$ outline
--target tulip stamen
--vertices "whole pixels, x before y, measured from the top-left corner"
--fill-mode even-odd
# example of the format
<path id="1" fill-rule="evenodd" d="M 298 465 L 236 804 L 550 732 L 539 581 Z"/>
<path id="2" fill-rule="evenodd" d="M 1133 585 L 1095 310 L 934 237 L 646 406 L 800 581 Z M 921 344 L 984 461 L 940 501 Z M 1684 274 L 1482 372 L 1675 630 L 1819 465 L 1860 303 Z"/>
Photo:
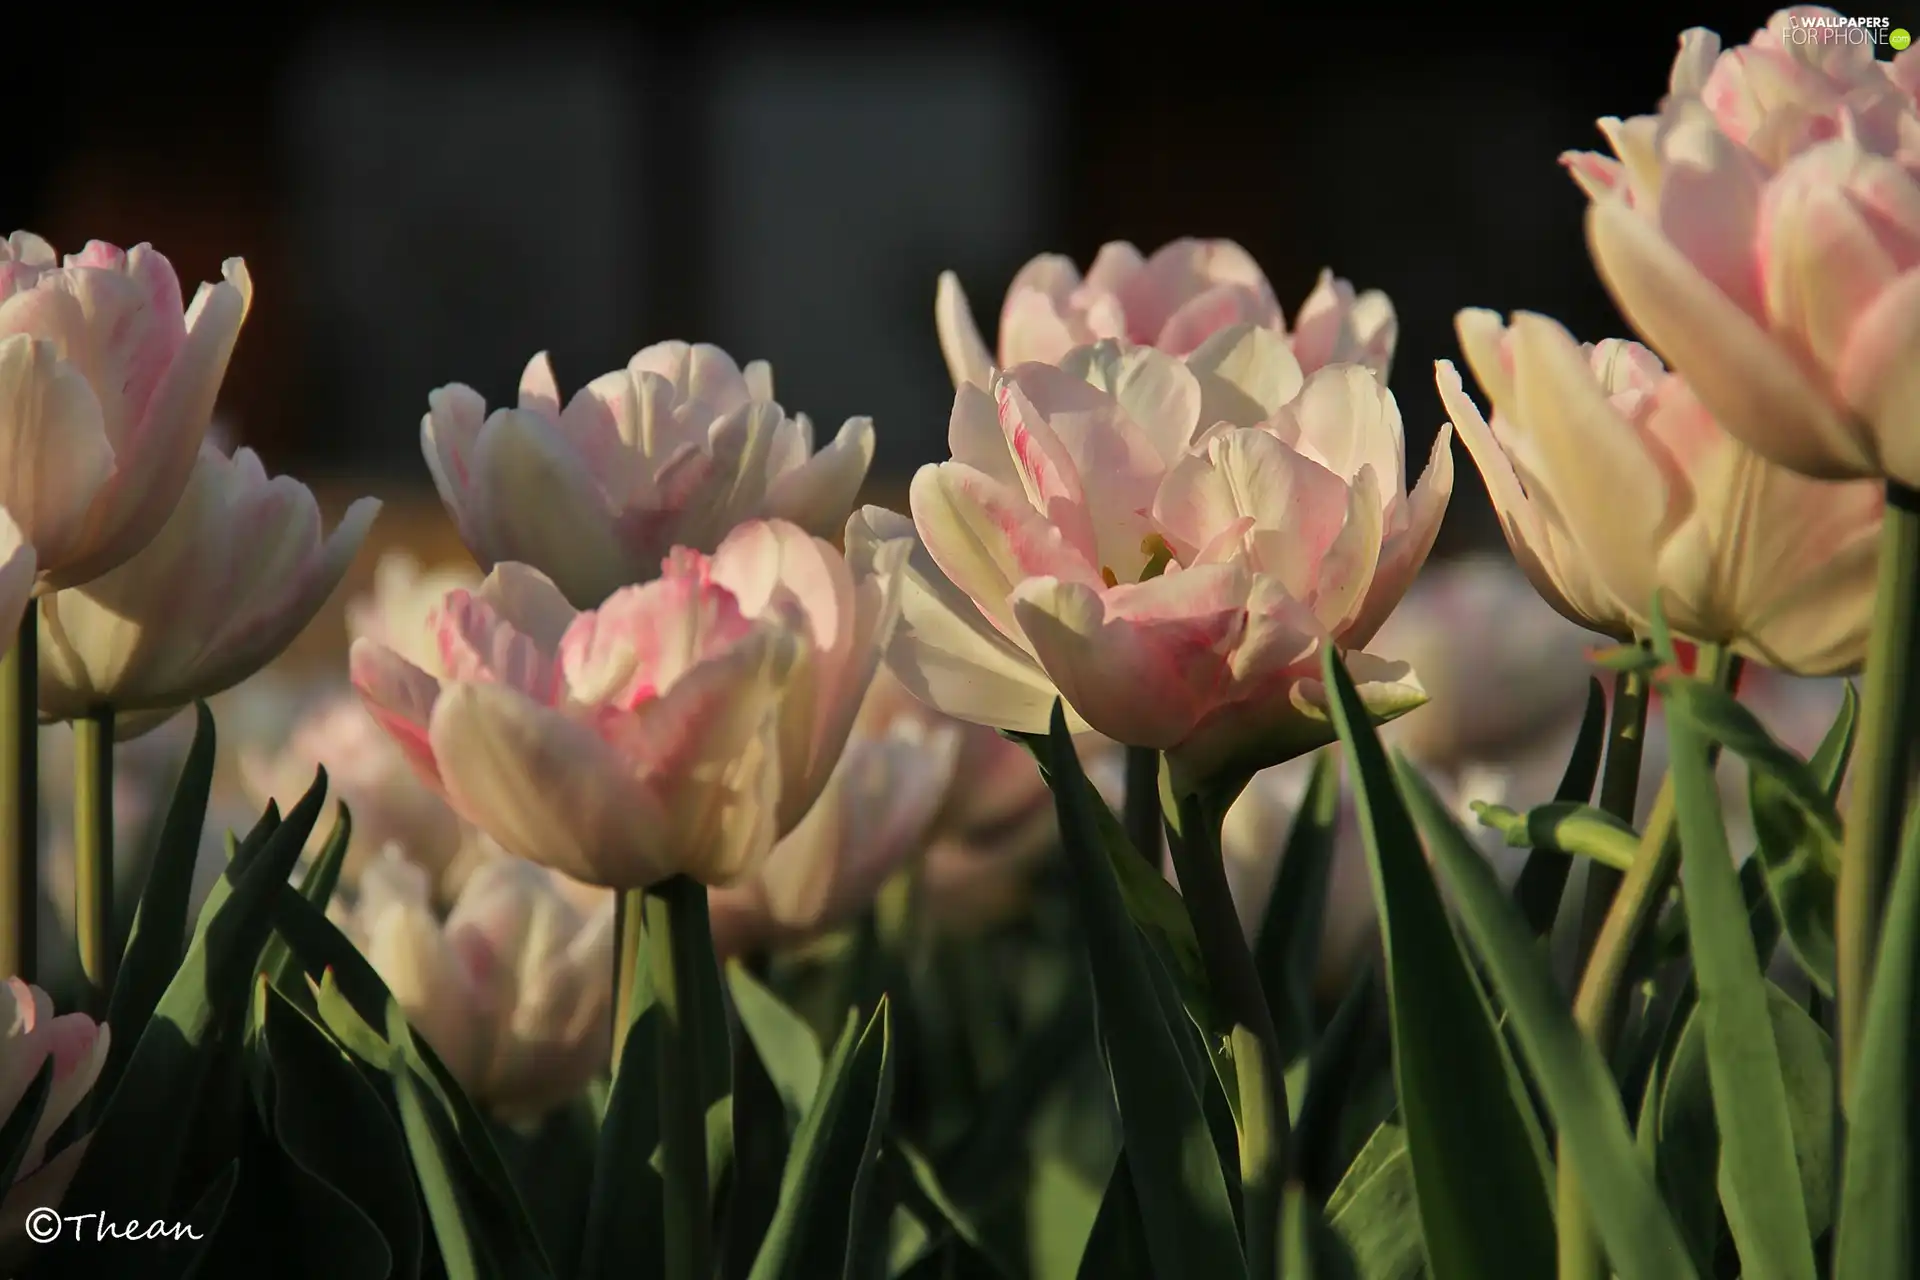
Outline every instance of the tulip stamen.
<path id="1" fill-rule="evenodd" d="M 1144 582 L 1160 576 L 1175 558 L 1173 550 L 1161 534 L 1154 533 L 1146 536 L 1141 543 L 1141 550 L 1149 557 L 1138 581 Z"/>
<path id="2" fill-rule="evenodd" d="M 1107 566 L 1102 566 L 1100 573 L 1103 581 L 1106 586 L 1110 588 L 1115 587 L 1119 584 L 1117 575 L 1111 567 Z"/>

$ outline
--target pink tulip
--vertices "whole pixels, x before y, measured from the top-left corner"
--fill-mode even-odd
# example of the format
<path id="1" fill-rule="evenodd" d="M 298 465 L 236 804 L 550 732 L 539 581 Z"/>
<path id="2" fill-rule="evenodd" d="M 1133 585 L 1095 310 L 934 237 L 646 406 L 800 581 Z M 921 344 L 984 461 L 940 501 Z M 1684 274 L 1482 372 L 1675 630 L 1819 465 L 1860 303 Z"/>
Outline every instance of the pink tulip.
<path id="1" fill-rule="evenodd" d="M 223 283 L 203 286 L 183 311 L 179 283 L 169 262 L 145 244 L 124 252 L 98 240 L 61 262 L 47 241 L 17 231 L 0 246 L 0 407 L 0 499 L 36 551 L 40 592 L 84 583 L 120 565 L 158 534 L 187 485 L 237 336 L 251 301 L 251 281 L 238 258 L 223 263 Z"/>
<path id="2" fill-rule="evenodd" d="M 1583 347 L 1549 318 L 1521 312 L 1507 328 L 1494 313 L 1469 309 L 1457 318 L 1462 349 L 1496 410 L 1490 427 L 1468 399 L 1451 364 L 1436 364 L 1442 399 L 1483 476 L 1514 553 L 1541 595 L 1570 620 L 1620 638 L 1647 632 L 1656 589 L 1675 635 L 1720 645 L 1792 673 L 1824 675 L 1856 668 L 1863 659 L 1870 620 L 1884 495 L 1879 484 L 1823 484 L 1769 463 L 1722 429 L 1685 381 L 1668 373 L 1651 351 L 1635 343 L 1613 340 Z"/>
<path id="3" fill-rule="evenodd" d="M 443 920 L 433 907 L 431 878 L 395 851 L 370 862 L 352 907 L 335 913 L 344 932 L 363 950 L 406 1014 L 469 1095 L 486 1111 L 510 1123 L 530 1124 L 577 1095 L 606 1070 L 611 1048 L 614 953 L 614 901 L 606 894 L 590 910 L 575 905 L 555 874 L 517 859 L 503 857 L 475 870 Z"/>
<path id="4" fill-rule="evenodd" d="M 859 917 L 891 875 L 922 850 L 936 823 L 954 778 L 961 738 L 958 726 L 928 728 L 911 720 L 898 720 L 884 734 L 850 740 L 822 795 L 796 827 L 778 843 L 756 875 L 736 885 L 709 890 L 714 945 L 722 957 L 766 947 L 792 945 L 842 926 Z"/>
<path id="5" fill-rule="evenodd" d="M 784 522 L 755 522 L 736 527 L 712 556 L 676 549 L 654 582 L 618 591 L 598 610 L 576 613 L 549 578 L 524 564 L 498 564 L 478 592 L 451 592 L 438 616 L 440 672 L 423 671 L 384 646 L 362 638 L 352 646 L 351 674 L 376 717 L 453 808 L 511 852 L 592 884 L 636 889 L 681 872 L 711 884 L 728 884 L 756 871 L 778 837 L 795 827 L 824 787 L 852 726 L 859 700 L 897 616 L 901 547 L 883 550 L 858 582 L 831 546 Z"/>
<path id="6" fill-rule="evenodd" d="M 1870 46 L 1826 37 L 1808 23 L 1837 15 L 1809 7 L 1778 12 L 1748 46 L 1723 52 L 1713 32 L 1687 32 L 1659 115 L 1600 122 L 1619 159 L 1573 153 L 1565 161 L 1592 198 L 1587 227 L 1595 264 L 1626 317 L 1689 383 L 1727 430 L 1775 462 L 1818 479 L 1882 477 L 1920 485 L 1920 89 L 1920 50 L 1908 50 L 1889 63 L 1874 60 Z"/>
<path id="7" fill-rule="evenodd" d="M 439 493 L 467 546 L 484 568 L 515 560 L 542 570 L 578 608 L 595 608 L 616 589 L 649 580 L 674 546 L 711 553 L 734 526 L 753 518 L 785 519 L 822 538 L 837 533 L 865 478 L 874 447 L 871 420 L 849 418 L 829 445 L 815 453 L 812 423 L 803 414 L 790 418 L 773 397 L 771 368 L 762 361 L 740 368 L 718 347 L 667 341 L 641 350 L 625 368 L 596 378 L 564 404 L 546 354 L 536 355 L 522 375 L 517 406 L 488 413 L 484 400 L 467 386 L 453 383 L 432 393 L 422 427 L 423 448 Z"/>
<path id="8" fill-rule="evenodd" d="M 1144 260 L 1134 245 L 1120 241 L 1103 245 L 1084 279 L 1069 259 L 1058 254 L 1037 256 L 1015 275 L 1001 312 L 997 361 L 985 346 L 956 275 L 942 274 L 936 298 L 936 325 L 953 382 L 988 387 L 993 370 L 1031 362 L 1057 363 L 1073 348 L 1107 339 L 1154 347 L 1176 356 L 1186 356 L 1219 331 L 1246 322 L 1287 333 L 1282 311 L 1262 270 L 1244 249 L 1229 240 L 1174 240 Z M 1385 378 L 1397 334 L 1397 321 L 1389 300 L 1379 290 L 1357 295 L 1351 283 L 1325 270 L 1298 314 L 1288 341 L 1301 368 L 1308 373 L 1335 362 L 1364 363 Z"/>
<path id="9" fill-rule="evenodd" d="M 297 637 L 337 587 L 381 505 L 368 497 L 353 502 L 332 534 L 323 539 L 319 507 L 309 489 L 286 476 L 269 479 L 255 454 L 245 449 L 231 459 L 206 445 L 179 503 L 158 535 L 121 566 L 79 587 L 67 588 L 43 600 L 40 625 L 39 706 L 42 723 L 74 719 L 103 704 L 120 713 L 117 729 L 123 739 L 148 731 L 196 699 L 222 692 L 257 672 Z"/>
<path id="10" fill-rule="evenodd" d="M 949 433 L 952 461 L 922 468 L 911 485 L 912 521 L 869 507 L 849 521 L 848 551 L 911 532 L 919 538 L 890 665 L 915 696 L 957 717 L 1025 733 L 1044 732 L 1056 695 L 1068 703 L 1070 728 L 1172 753 L 1188 779 L 1275 763 L 1331 739 L 1318 656 L 1327 643 L 1340 647 L 1368 705 L 1389 718 L 1422 700 L 1409 671 L 1361 652 L 1427 557 L 1452 485 L 1447 432 L 1438 439 L 1426 477 L 1407 495 L 1401 418 L 1390 394 L 1365 366 L 1331 365 L 1305 379 L 1283 336 L 1259 324 L 1219 331 L 1184 361 L 1150 348 L 1104 343 L 1070 353 L 1061 366 L 1025 363 L 995 376 L 991 393 L 964 382 L 958 390 Z"/>
<path id="11" fill-rule="evenodd" d="M 92 1088 L 106 1060 L 110 1044 L 109 1027 L 79 1013 L 56 1016 L 48 993 L 17 978 L 8 978 L 0 997 L 0 1117 L 11 1116 L 49 1059 L 52 1065 L 52 1085 L 11 1188 L 0 1188 L 5 1202 L 0 1204 L 0 1257 L 14 1258 L 25 1246 L 24 1229 L 27 1214 L 34 1209 L 59 1205 L 86 1149 L 86 1137 L 75 1140 L 48 1160 L 46 1146 Z"/>

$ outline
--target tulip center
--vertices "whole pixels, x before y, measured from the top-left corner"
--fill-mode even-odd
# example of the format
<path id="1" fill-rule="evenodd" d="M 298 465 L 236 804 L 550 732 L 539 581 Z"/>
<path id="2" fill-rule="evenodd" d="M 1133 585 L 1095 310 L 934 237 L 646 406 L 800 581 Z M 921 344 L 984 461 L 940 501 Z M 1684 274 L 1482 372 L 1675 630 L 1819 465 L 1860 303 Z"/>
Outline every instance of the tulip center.
<path id="1" fill-rule="evenodd" d="M 1161 575 L 1175 558 L 1173 550 L 1162 535 L 1155 533 L 1145 536 L 1140 545 L 1141 551 L 1149 558 L 1136 581 L 1145 582 Z M 1102 566 L 1101 573 L 1102 580 L 1109 588 L 1119 585 L 1117 574 L 1110 566 Z"/>

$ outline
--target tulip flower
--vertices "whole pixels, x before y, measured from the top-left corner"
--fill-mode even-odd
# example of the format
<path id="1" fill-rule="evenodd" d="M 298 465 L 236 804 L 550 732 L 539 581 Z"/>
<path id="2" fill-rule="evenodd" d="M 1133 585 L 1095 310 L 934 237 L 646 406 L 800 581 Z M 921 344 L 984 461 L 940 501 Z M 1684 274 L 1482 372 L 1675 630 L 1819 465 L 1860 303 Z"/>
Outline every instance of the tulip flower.
<path id="1" fill-rule="evenodd" d="M 488 413 L 484 400 L 466 385 L 452 384 L 432 393 L 422 427 L 423 448 L 437 488 L 466 545 L 485 569 L 514 560 L 546 573 L 577 608 L 593 609 L 619 588 L 648 581 L 675 546 L 711 553 L 734 526 L 755 518 L 782 519 L 823 538 L 837 534 L 865 478 L 875 445 L 869 419 L 849 418 L 831 443 L 815 454 L 812 423 L 802 414 L 790 418 L 773 397 L 771 369 L 762 361 L 741 368 L 718 347 L 667 341 L 641 350 L 624 369 L 595 378 L 563 405 L 547 355 L 536 355 L 522 375 L 517 406 Z"/>
<path id="2" fill-rule="evenodd" d="M 412 1023 L 475 1103 L 508 1123 L 528 1124 L 579 1093 L 606 1069 L 611 1049 L 614 917 L 611 895 L 593 912 L 584 912 L 556 887 L 554 874 L 517 859 L 502 858 L 477 869 L 443 921 L 434 910 L 428 873 L 392 850 L 368 864 L 352 908 L 335 911 L 345 933 L 361 948 Z"/>
<path id="3" fill-rule="evenodd" d="M 274 658 L 301 632 L 337 587 L 380 507 L 374 498 L 354 501 L 332 534 L 322 539 L 320 509 L 309 489 L 288 477 L 268 478 L 257 457 L 245 448 L 231 458 L 205 447 L 176 509 L 155 538 L 117 570 L 43 599 L 40 626 L 39 704 L 41 721 L 75 720 L 105 706 L 114 710 L 122 739 L 146 732 L 187 704 L 238 684 Z"/>
<path id="4" fill-rule="evenodd" d="M 849 923 L 867 907 L 886 880 L 923 847 L 954 781 L 962 734 L 957 726 L 929 727 L 902 718 L 883 735 L 850 739 L 824 792 L 795 829 L 779 842 L 755 876 L 736 885 L 709 890 L 709 909 L 715 949 L 723 956 L 800 942 Z"/>
<path id="5" fill-rule="evenodd" d="M 49 1142 L 92 1088 L 105 1063 L 111 1040 L 108 1026 L 79 1013 L 55 1016 L 49 994 L 16 978 L 8 978 L 0 997 L 0 1117 L 11 1117 L 45 1064 L 52 1062 L 52 1085 L 10 1188 L 0 1188 L 0 1260 L 14 1266 L 27 1243 L 24 1233 L 27 1214 L 36 1208 L 58 1206 L 86 1150 L 86 1137 L 73 1141 L 48 1160 L 46 1150 Z"/>
<path id="6" fill-rule="evenodd" d="M 26 608 L 32 598 L 36 580 L 37 559 L 34 547 L 24 540 L 20 527 L 4 507 L 0 507 L 0 654 L 4 654 L 13 644 Z"/>
<path id="7" fill-rule="evenodd" d="M 357 639 L 350 654 L 353 679 L 379 722 L 454 809 L 510 852 L 601 887 L 637 890 L 681 872 L 711 885 L 730 884 L 756 871 L 779 836 L 793 830 L 824 786 L 852 727 L 862 693 L 895 622 L 903 546 L 873 556 L 874 572 L 857 581 L 833 547 L 784 522 L 752 522 L 734 530 L 711 557 L 681 548 L 668 557 L 657 580 L 618 591 L 597 611 L 576 613 L 549 577 L 526 565 L 498 564 L 477 592 L 453 591 L 437 614 L 440 670 L 428 673 L 375 641 Z"/>
<path id="8" fill-rule="evenodd" d="M 1920 487 L 1920 156 L 1920 50 L 1908 50 L 1890 63 L 1875 60 L 1870 45 L 1795 38 L 1792 25 L 1832 11 L 1803 8 L 1779 11 L 1748 46 L 1722 52 L 1717 35 L 1701 29 L 1686 33 L 1659 115 L 1600 122 L 1619 159 L 1575 152 L 1565 162 L 1591 197 L 1588 237 L 1598 271 L 1629 321 L 1689 384 L 1726 430 L 1771 460 L 1817 479 L 1885 478 Z"/>
<path id="9" fill-rule="evenodd" d="M 1418 762 L 1444 770 L 1462 761 L 1494 759 L 1564 718 L 1583 713 L 1590 674 L 1586 654 L 1597 638 L 1549 608 L 1522 573 L 1503 557 L 1477 556 L 1427 567 L 1372 642 L 1372 649 L 1408 663 L 1419 673 L 1429 702 L 1383 729 L 1383 737 Z"/>
<path id="10" fill-rule="evenodd" d="M 1262 270 L 1244 249 L 1229 240 L 1174 240 L 1146 259 L 1128 242 L 1104 244 L 1084 278 L 1068 258 L 1052 254 L 1035 257 L 1015 275 L 1000 313 L 998 359 L 989 354 L 957 278 L 951 271 L 941 274 L 936 299 L 936 325 L 953 383 L 989 387 L 993 370 L 1030 362 L 1057 363 L 1072 349 L 1106 339 L 1154 347 L 1176 356 L 1187 356 L 1215 333 L 1241 323 L 1254 323 L 1284 335 L 1303 372 L 1311 372 L 1332 363 L 1363 363 L 1385 379 L 1397 336 L 1397 318 L 1384 292 L 1357 293 L 1349 282 L 1324 270 L 1288 333 L 1281 308 Z"/>
<path id="11" fill-rule="evenodd" d="M 1062 367 L 1023 363 L 995 376 L 991 393 L 968 383 L 958 389 L 950 430 L 951 461 L 922 468 L 911 485 L 912 521 L 870 506 L 848 523 L 849 553 L 909 533 L 917 540 L 890 665 L 915 696 L 954 716 L 1016 732 L 1044 733 L 1055 697 L 1066 699 L 1070 730 L 1093 730 L 1126 745 L 1167 751 L 1184 784 L 1277 763 L 1332 740 L 1317 658 L 1325 644 L 1338 645 L 1368 707 L 1388 719 L 1423 698 L 1409 670 L 1361 651 L 1426 559 L 1452 486 L 1447 432 L 1441 432 L 1425 475 L 1410 497 L 1403 484 L 1404 444 L 1398 408 L 1373 373 L 1358 365 L 1333 365 L 1304 378 L 1283 336 L 1255 324 L 1220 331 L 1183 362 L 1155 349 L 1103 343 L 1071 353 Z"/>
<path id="12" fill-rule="evenodd" d="M 1507 329 L 1493 313 L 1469 309 L 1456 321 L 1463 352 L 1495 409 L 1492 426 L 1482 420 L 1447 361 L 1436 365 L 1442 399 L 1483 476 L 1514 553 L 1543 597 L 1572 621 L 1618 636 L 1646 633 L 1656 589 L 1675 635 L 1712 643 L 1797 675 L 1829 675 L 1859 668 L 1869 632 L 1884 495 L 1879 485 L 1818 483 L 1768 462 L 1723 430 L 1686 381 L 1669 373 L 1647 347 L 1617 339 L 1583 347 L 1552 319 L 1522 312 Z"/>
<path id="13" fill-rule="evenodd" d="M 125 562 L 159 534 L 189 482 L 237 335 L 251 303 L 251 283 L 241 259 L 224 262 L 220 285 L 202 285 L 191 306 L 183 309 L 178 278 L 168 260 L 144 244 L 125 252 L 97 240 L 62 262 L 45 240 L 17 231 L 0 246 L 0 478 L 0 500 L 36 553 L 39 593 L 82 584 Z"/>

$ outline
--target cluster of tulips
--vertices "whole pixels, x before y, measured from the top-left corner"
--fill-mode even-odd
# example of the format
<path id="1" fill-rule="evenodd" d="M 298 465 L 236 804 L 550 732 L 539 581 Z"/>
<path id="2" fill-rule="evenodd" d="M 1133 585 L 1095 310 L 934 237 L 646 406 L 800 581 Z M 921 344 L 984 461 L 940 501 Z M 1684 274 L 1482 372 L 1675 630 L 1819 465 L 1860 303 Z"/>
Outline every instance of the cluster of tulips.
<path id="1" fill-rule="evenodd" d="M 1390 301 L 1327 273 L 1290 318 L 1250 255 L 1218 239 L 1036 258 L 1011 283 L 989 346 L 952 275 L 938 281 L 934 325 L 954 386 L 947 458 L 913 477 L 909 513 L 860 506 L 875 427 L 852 418 L 825 445 L 775 398 L 772 371 L 705 345 L 662 341 L 568 395 L 541 354 L 502 408 L 460 383 L 431 392 L 420 438 L 432 480 L 477 569 L 387 559 L 348 613 L 350 678 L 274 701 L 267 669 L 339 586 L 379 509 L 363 498 L 327 534 L 313 494 L 207 431 L 253 288 L 238 259 L 188 304 L 161 254 L 94 243 L 67 257 L 25 232 L 0 250 L 0 866 L 0 1188 L 3 1274 L 520 1280 L 1013 1277 L 1882 1280 L 1920 1269 L 1920 804 L 1920 50 L 1880 61 L 1827 10 L 1798 8 L 1734 48 L 1689 30 L 1655 114 L 1600 122 L 1613 154 L 1570 153 L 1596 269 L 1639 338 L 1584 342 L 1544 315 L 1459 312 L 1465 366 L 1434 365 L 1449 420 L 1409 485 Z M 1514 559 L 1426 565 L 1452 493 L 1457 433 L 1491 496 Z"/>

